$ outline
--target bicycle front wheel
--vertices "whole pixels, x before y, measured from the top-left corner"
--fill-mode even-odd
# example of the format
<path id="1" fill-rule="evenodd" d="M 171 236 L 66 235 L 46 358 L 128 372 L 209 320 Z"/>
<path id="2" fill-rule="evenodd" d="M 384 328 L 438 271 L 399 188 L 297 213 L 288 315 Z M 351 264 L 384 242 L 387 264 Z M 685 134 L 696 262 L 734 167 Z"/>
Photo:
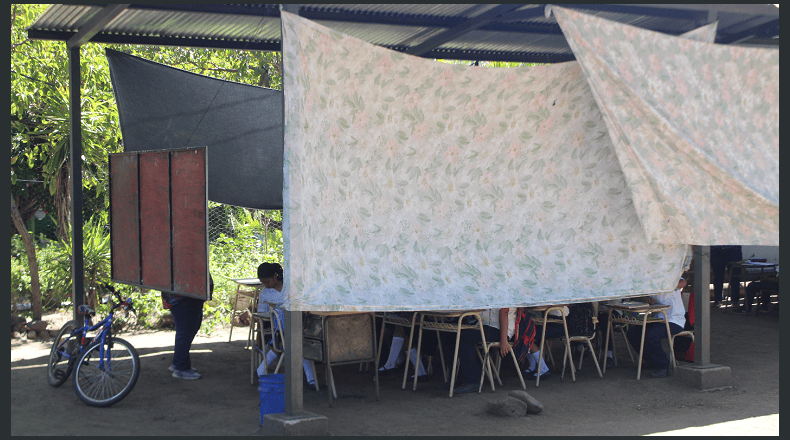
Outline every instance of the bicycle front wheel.
<path id="1" fill-rule="evenodd" d="M 47 379 L 50 386 L 57 387 L 66 382 L 72 371 L 74 363 L 74 357 L 78 355 L 79 342 L 76 337 L 69 339 L 69 337 L 77 327 L 77 322 L 72 320 L 67 322 L 60 330 L 53 343 L 47 366 Z"/>
<path id="2" fill-rule="evenodd" d="M 107 407 L 120 401 L 128 395 L 135 385 L 140 373 L 140 361 L 139 356 L 135 348 L 125 340 L 115 337 L 107 338 L 103 346 L 99 337 L 88 346 L 76 363 L 73 382 L 76 394 L 87 405 L 97 407 Z"/>

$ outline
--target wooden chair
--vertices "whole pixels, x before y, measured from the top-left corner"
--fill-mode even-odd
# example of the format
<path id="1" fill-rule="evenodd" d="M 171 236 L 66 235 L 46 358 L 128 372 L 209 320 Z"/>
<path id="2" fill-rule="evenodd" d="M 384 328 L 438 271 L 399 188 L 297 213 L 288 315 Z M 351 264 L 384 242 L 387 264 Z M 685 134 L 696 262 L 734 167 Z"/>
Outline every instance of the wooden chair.
<path id="1" fill-rule="evenodd" d="M 496 360 L 495 365 L 491 358 L 490 354 L 491 348 L 500 348 L 501 344 L 498 342 L 487 342 L 484 350 L 482 342 L 476 344 L 476 346 L 478 357 L 482 362 L 483 368 L 478 392 L 481 392 L 484 380 L 486 365 L 493 372 L 494 376 L 501 387 L 502 383 L 499 373 L 501 366 L 501 356 L 495 356 Z M 513 344 L 511 344 L 510 356 L 513 360 L 514 365 L 523 389 L 526 391 L 526 385 L 521 372 L 521 368 L 513 350 L 512 351 Z M 485 356 L 481 355 L 481 351 L 485 350 Z"/>

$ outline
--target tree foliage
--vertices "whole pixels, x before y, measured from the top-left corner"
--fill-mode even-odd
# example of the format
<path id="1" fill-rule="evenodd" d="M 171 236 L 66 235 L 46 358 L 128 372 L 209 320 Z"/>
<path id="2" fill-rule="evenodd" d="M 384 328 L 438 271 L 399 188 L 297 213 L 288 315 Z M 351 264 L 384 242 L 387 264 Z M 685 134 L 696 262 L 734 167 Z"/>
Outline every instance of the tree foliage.
<path id="1" fill-rule="evenodd" d="M 37 260 L 42 267 L 42 293 L 49 304 L 59 304 L 58 300 L 70 294 L 70 208 L 71 198 L 69 182 L 70 155 L 69 130 L 69 64 L 68 51 L 65 42 L 27 39 L 27 29 L 46 9 L 49 5 L 11 4 L 11 172 L 12 198 L 24 223 L 28 223 L 38 208 L 55 215 L 57 226 L 57 242 L 41 241 L 41 254 Z M 110 48 L 191 72 L 231 81 L 277 89 L 281 88 L 281 58 L 279 53 L 252 51 L 218 50 L 198 48 L 88 44 L 80 48 L 82 135 L 82 164 L 83 218 L 89 219 L 85 235 L 86 255 L 96 256 L 96 261 L 86 265 L 86 288 L 100 286 L 109 281 L 108 269 L 103 262 L 109 263 L 104 241 L 94 243 L 92 238 L 105 240 L 106 219 L 109 206 L 108 187 L 108 154 L 122 151 L 122 136 L 104 48 Z M 227 245 L 233 244 L 247 248 L 254 245 L 235 237 L 224 246 L 213 246 L 212 267 L 215 260 L 238 277 L 249 277 L 252 261 L 234 261 L 234 252 Z M 266 218 L 252 222 L 250 228 L 261 228 L 267 238 L 265 229 L 273 226 Z M 21 273 L 21 266 L 12 264 L 12 268 L 17 267 L 12 281 L 30 280 L 30 273 Z M 31 182 L 43 182 L 47 191 L 35 191 Z M 278 256 L 276 248 L 269 249 L 262 243 L 266 255 Z M 19 259 L 19 252 L 12 249 L 12 259 Z M 17 233 L 12 223 L 12 236 Z"/>
<path id="2" fill-rule="evenodd" d="M 70 198 L 68 182 L 69 158 L 69 65 L 68 52 L 64 42 L 28 39 L 26 30 L 45 10 L 47 5 L 11 4 L 11 120 L 12 134 L 11 169 L 12 193 L 19 199 L 23 192 L 16 181 L 37 175 L 47 183 L 50 197 L 56 198 L 54 205 L 50 200 L 16 201 L 23 219 L 26 223 L 38 208 L 47 207 L 58 213 L 59 236 L 63 240 L 68 232 Z M 111 45 L 88 43 L 81 48 L 81 79 L 83 188 L 85 216 L 108 207 L 107 154 L 123 151 L 117 109 L 112 89 L 107 60 L 103 52 L 106 47 L 192 72 L 236 82 L 281 89 L 281 60 L 279 53 L 178 47 Z"/>

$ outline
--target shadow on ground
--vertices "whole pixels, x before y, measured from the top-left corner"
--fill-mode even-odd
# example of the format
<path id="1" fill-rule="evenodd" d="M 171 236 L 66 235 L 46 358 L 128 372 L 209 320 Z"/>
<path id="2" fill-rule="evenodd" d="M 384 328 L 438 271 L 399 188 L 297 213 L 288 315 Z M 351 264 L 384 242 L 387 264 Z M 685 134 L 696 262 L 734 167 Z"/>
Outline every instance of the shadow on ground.
<path id="1" fill-rule="evenodd" d="M 381 377 L 380 400 L 376 402 L 372 368 L 361 372 L 358 364 L 333 367 L 339 397 L 330 408 L 322 365 L 317 365 L 321 392 L 304 386 L 304 410 L 328 417 L 330 435 L 643 435 L 741 420 L 779 414 L 779 313 L 756 316 L 735 315 L 719 309 L 711 309 L 711 362 L 732 368 L 732 387 L 716 391 L 701 392 L 679 384 L 672 378 L 636 380 L 636 369 L 620 344 L 620 367 L 608 370 L 604 378 L 599 378 L 593 365 L 586 360 L 574 383 L 567 373 L 563 382 L 558 371 L 537 387 L 528 382 L 527 391 L 545 405 L 541 415 L 504 419 L 485 412 L 486 401 L 500 399 L 519 386 L 513 365 L 502 362 L 503 385 L 493 392 L 487 384 L 481 394 L 457 395 L 448 399 L 447 392 L 434 390 L 443 381 L 439 373 L 412 392 L 411 383 L 401 390 L 402 376 Z M 90 408 L 78 401 L 70 381 L 57 389 L 47 385 L 45 365 L 50 343 L 29 343 L 12 349 L 11 376 L 11 435 L 258 435 L 261 431 L 257 379 L 250 385 L 250 354 L 245 348 L 246 332 L 235 329 L 231 343 L 226 330 L 209 337 L 200 335 L 193 346 L 192 363 L 204 377 L 194 382 L 174 379 L 166 369 L 171 364 L 173 331 L 119 335 L 135 345 L 142 359 L 142 373 L 134 390 L 125 400 L 107 409 Z M 557 346 L 555 360 L 563 354 Z"/>

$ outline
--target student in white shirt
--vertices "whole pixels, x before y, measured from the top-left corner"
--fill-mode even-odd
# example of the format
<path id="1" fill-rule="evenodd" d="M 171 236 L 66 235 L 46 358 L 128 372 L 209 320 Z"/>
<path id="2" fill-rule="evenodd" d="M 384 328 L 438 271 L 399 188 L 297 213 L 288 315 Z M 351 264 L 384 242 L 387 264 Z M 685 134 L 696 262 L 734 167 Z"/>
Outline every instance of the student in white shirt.
<path id="1" fill-rule="evenodd" d="M 649 376 L 656 378 L 667 376 L 670 368 L 669 359 L 661 344 L 661 340 L 668 337 L 665 323 L 648 323 L 645 330 L 645 336 L 643 352 L 643 357 L 656 371 Z M 673 335 L 682 331 L 685 324 L 685 308 L 683 304 L 681 292 L 687 283 L 684 279 L 680 278 L 676 288 L 673 292 L 642 297 L 641 300 L 651 304 L 662 304 L 671 306 L 666 310 L 670 331 Z M 638 352 L 642 333 L 642 326 L 630 326 L 627 336 L 630 343 Z M 663 318 L 663 313 L 659 313 L 656 317 Z"/>
<path id="2" fill-rule="evenodd" d="M 279 305 L 283 302 L 287 293 L 287 285 L 284 284 L 283 271 L 282 267 L 277 263 L 271 263 L 265 262 L 260 264 L 257 271 L 258 277 L 262 285 L 259 295 L 258 312 L 263 313 L 269 311 L 269 306 L 266 301 Z M 309 385 L 314 385 L 315 377 L 312 365 L 308 360 L 303 359 L 303 366 L 306 380 Z M 274 363 L 277 358 L 277 354 L 273 351 L 268 351 L 265 362 L 262 362 L 257 371 L 259 376 L 265 374 L 266 370 L 265 366 Z M 274 311 L 277 315 L 281 323 L 284 323 L 284 310 L 278 306 Z M 269 340 L 269 346 L 273 342 Z"/>

